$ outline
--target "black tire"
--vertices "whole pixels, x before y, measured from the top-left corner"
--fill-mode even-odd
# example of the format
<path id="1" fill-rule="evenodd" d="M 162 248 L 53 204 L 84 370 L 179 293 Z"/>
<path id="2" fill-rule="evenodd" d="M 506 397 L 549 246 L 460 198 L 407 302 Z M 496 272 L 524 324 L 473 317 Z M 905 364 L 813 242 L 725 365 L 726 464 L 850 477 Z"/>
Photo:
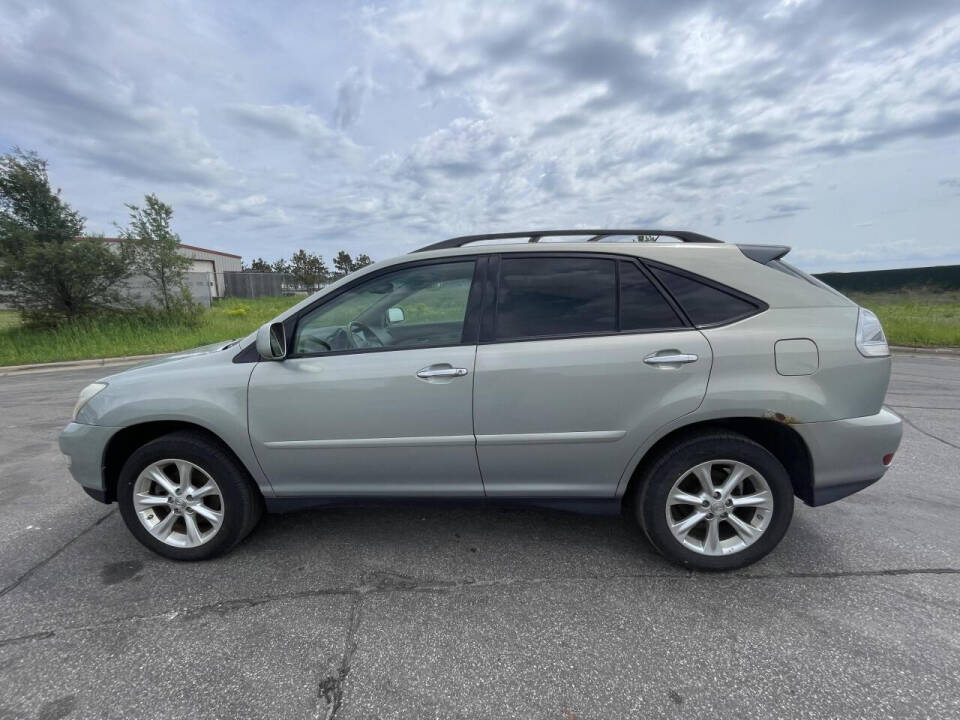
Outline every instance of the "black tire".
<path id="1" fill-rule="evenodd" d="M 117 485 L 117 498 L 121 514 L 130 532 L 147 548 L 169 559 L 191 561 L 209 559 L 227 552 L 252 531 L 262 514 L 263 499 L 246 470 L 229 451 L 218 443 L 210 441 L 201 434 L 189 431 L 179 431 L 158 438 L 144 445 L 131 454 L 122 468 Z M 154 537 L 141 523 L 133 504 L 134 485 L 141 472 L 152 463 L 171 458 L 186 460 L 204 470 L 218 484 L 223 500 L 223 520 L 217 533 L 205 543 L 193 548 L 173 547 Z"/>
<path id="2" fill-rule="evenodd" d="M 640 478 L 633 504 L 635 516 L 654 548 L 675 563 L 700 570 L 731 570 L 754 563 L 766 555 L 780 542 L 791 522 L 793 513 L 793 489 L 788 473 L 776 457 L 760 445 L 740 434 L 723 430 L 712 430 L 684 437 L 662 451 L 646 469 Z M 743 462 L 758 471 L 766 481 L 773 496 L 773 515 L 760 538 L 738 552 L 726 555 L 706 555 L 686 547 L 673 534 L 669 528 L 666 513 L 668 496 L 675 482 L 687 471 L 699 464 L 718 459 L 725 459 Z"/>

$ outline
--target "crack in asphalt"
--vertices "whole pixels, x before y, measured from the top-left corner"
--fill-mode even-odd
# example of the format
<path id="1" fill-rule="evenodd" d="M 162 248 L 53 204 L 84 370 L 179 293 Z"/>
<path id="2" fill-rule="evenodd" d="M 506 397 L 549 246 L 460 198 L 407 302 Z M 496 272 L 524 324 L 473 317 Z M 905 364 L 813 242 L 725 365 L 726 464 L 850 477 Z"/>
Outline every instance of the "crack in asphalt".
<path id="1" fill-rule="evenodd" d="M 351 608 L 350 619 L 344 645 L 344 649 L 336 674 L 323 677 L 318 686 L 318 708 L 317 717 L 320 718 L 322 713 L 323 720 L 333 720 L 342 705 L 345 681 L 350 672 L 352 660 L 358 646 L 358 635 L 361 619 L 362 606 L 364 594 L 358 592 Z"/>
<path id="2" fill-rule="evenodd" d="M 92 631 L 123 622 L 143 622 L 163 619 L 168 621 L 176 619 L 187 621 L 212 614 L 223 615 L 269 603 L 329 596 L 354 597 L 354 603 L 351 612 L 345 649 L 336 673 L 323 679 L 319 685 L 318 705 L 325 706 L 328 712 L 335 712 L 342 698 L 342 687 L 356 649 L 363 599 L 368 595 L 394 592 L 435 593 L 442 594 L 458 590 L 504 587 L 643 579 L 660 579 L 686 582 L 695 579 L 713 582 L 744 580 L 834 579 L 872 577 L 894 577 L 936 575 L 960 575 L 960 568 L 897 568 L 837 571 L 721 574 L 693 573 L 648 573 L 546 578 L 503 578 L 484 580 L 435 581 L 421 582 L 406 576 L 390 574 L 378 577 L 376 582 L 338 588 L 325 588 L 226 600 L 193 607 L 146 614 L 115 617 L 91 624 L 61 626 L 24 635 L 0 639 L 0 646 L 51 639 L 58 633 Z M 325 719 L 334 715 L 323 715 Z"/>
<path id="3" fill-rule="evenodd" d="M 118 510 L 113 508 L 94 522 L 88 526 L 49 555 L 32 566 L 10 584 L 0 590 L 0 598 L 16 588 L 38 570 L 43 567 L 58 556 L 75 542 L 104 522 L 108 518 Z"/>
<path id="4" fill-rule="evenodd" d="M 936 440 L 953 448 L 960 450 L 960 446 L 954 443 L 929 432 L 919 427 L 903 413 L 899 412 L 900 415 L 907 424 L 922 434 L 932 439 Z"/>

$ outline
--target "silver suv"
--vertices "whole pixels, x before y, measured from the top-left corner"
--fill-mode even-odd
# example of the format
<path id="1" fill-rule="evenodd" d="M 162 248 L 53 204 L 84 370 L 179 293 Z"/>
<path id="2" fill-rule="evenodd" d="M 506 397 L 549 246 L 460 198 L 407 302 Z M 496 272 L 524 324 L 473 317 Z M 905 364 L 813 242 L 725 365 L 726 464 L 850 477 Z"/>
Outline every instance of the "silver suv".
<path id="1" fill-rule="evenodd" d="M 883 330 L 874 314 L 783 261 L 787 247 L 730 245 L 695 233 L 653 230 L 571 230 L 459 237 L 366 268 L 307 298 L 245 339 L 192 351 L 115 374 L 85 388 L 59 442 L 75 478 L 97 501 L 118 503 L 128 528 L 143 544 L 167 558 L 206 559 L 231 549 L 253 529 L 263 511 L 383 498 L 480 500 L 626 512 L 638 522 L 655 548 L 673 561 L 702 569 L 729 569 L 755 562 L 779 543 L 792 519 L 794 496 L 815 507 L 870 486 L 885 473 L 901 440 L 901 418 L 882 406 L 892 364 Z"/>

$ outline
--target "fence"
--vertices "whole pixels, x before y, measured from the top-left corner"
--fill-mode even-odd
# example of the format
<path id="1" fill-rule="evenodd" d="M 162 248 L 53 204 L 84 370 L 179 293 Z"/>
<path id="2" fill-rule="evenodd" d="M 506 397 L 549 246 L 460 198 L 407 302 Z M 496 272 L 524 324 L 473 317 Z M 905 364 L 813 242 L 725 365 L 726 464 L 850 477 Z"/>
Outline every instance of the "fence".
<path id="1" fill-rule="evenodd" d="M 290 273 L 279 273 L 229 272 L 217 273 L 217 286 L 220 290 L 220 296 L 250 299 L 291 295 L 303 295 L 313 293 L 322 286 L 307 286 L 297 282 Z"/>
<path id="2" fill-rule="evenodd" d="M 211 299 L 215 293 L 215 288 L 213 281 L 212 273 L 200 272 L 186 272 L 184 278 L 184 284 L 189 291 L 193 300 L 206 307 L 210 307 Z M 124 283 L 125 292 L 135 303 L 145 305 L 155 303 L 156 287 L 145 276 L 133 276 Z"/>

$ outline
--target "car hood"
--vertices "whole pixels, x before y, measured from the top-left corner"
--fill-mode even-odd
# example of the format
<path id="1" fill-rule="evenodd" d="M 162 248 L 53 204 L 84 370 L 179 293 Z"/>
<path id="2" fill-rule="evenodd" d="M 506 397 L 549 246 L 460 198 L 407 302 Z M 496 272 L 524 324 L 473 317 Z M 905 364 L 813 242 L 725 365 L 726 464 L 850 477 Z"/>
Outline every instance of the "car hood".
<path id="1" fill-rule="evenodd" d="M 244 338 L 222 341 L 152 359 L 129 367 L 102 379 L 104 381 L 123 376 L 138 374 L 163 366 L 168 366 L 175 363 L 183 363 L 188 360 L 195 361 L 202 361 L 203 356 L 209 356 L 211 360 L 223 351 L 231 351 L 238 352 L 245 345 L 247 340 L 253 337 L 252 335 Z"/>

